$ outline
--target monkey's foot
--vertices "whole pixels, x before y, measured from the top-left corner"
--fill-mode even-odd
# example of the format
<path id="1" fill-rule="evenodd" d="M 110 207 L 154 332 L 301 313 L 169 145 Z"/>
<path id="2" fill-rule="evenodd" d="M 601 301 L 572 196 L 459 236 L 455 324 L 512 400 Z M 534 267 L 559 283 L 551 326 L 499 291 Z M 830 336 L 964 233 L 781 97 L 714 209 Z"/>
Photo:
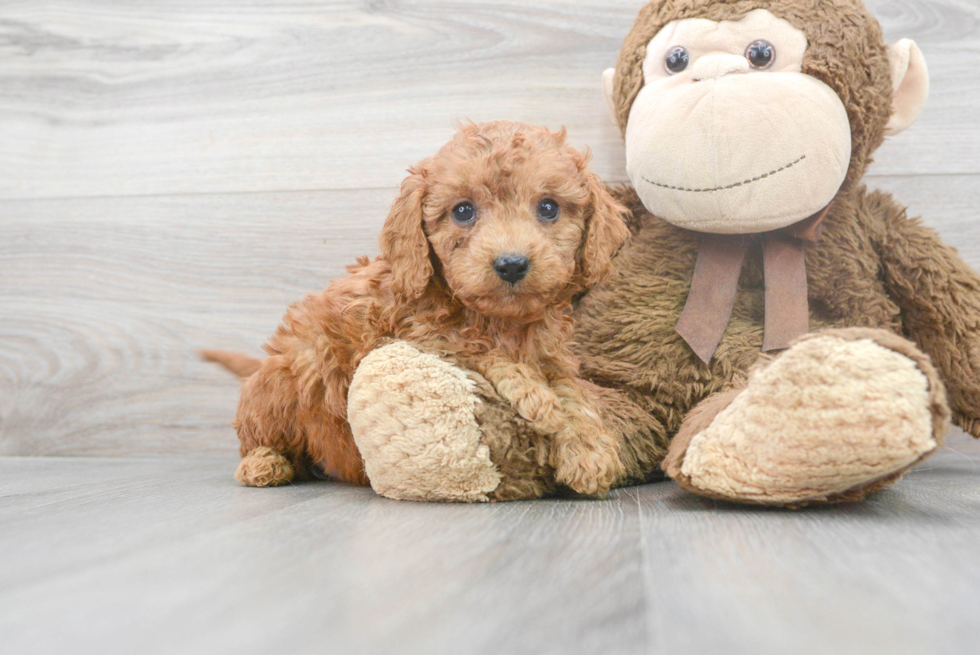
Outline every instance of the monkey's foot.
<path id="1" fill-rule="evenodd" d="M 268 447 L 259 447 L 251 450 L 241 461 L 235 473 L 235 479 L 245 486 L 259 487 L 280 486 L 291 482 L 295 473 L 293 466 L 283 455 Z"/>
<path id="2" fill-rule="evenodd" d="M 501 482 L 501 474 L 491 460 L 489 447 L 481 442 L 482 433 L 476 418 L 478 398 L 475 392 L 475 382 L 461 369 L 405 342 L 394 342 L 370 353 L 360 364 L 353 378 L 348 396 L 348 420 L 372 486 L 376 492 L 389 498 L 407 500 L 486 501 Z"/>
<path id="3" fill-rule="evenodd" d="M 948 429 L 949 415 L 944 387 L 928 358 L 909 342 L 887 331 L 864 329 L 831 330 L 804 337 L 766 367 L 753 372 L 745 389 L 716 395 L 695 408 L 672 443 L 663 467 L 681 486 L 701 495 L 738 502 L 788 506 L 856 500 L 893 482 L 936 450 Z"/>

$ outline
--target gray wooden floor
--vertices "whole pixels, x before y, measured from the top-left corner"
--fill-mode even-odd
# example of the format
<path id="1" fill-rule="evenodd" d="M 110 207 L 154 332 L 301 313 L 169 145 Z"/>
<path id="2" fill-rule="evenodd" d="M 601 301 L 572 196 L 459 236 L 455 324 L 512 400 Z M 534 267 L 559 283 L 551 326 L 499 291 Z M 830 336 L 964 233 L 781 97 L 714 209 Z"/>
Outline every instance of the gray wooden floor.
<path id="1" fill-rule="evenodd" d="M 313 482 L 269 491 L 241 488 L 230 477 L 234 459 L 0 458 L 0 651 L 7 653 L 203 653 L 499 654 L 790 653 L 976 654 L 980 602 L 980 444 L 962 438 L 892 488 L 861 504 L 813 511 L 758 510 L 698 499 L 667 483 L 620 490 L 604 501 L 553 501 L 469 506 L 388 501 L 365 488 Z"/>
<path id="2" fill-rule="evenodd" d="M 948 448 L 892 489 L 861 505 L 797 512 L 740 508 L 699 500 L 666 483 L 619 491 L 603 502 L 550 501 L 492 506 L 424 505 L 386 501 L 367 490 L 322 482 L 266 491 L 240 488 L 230 478 L 238 443 L 229 425 L 239 388 L 232 377 L 195 359 L 200 346 L 257 352 L 290 302 L 321 288 L 358 255 L 374 253 L 376 236 L 404 170 L 450 138 L 454 120 L 507 118 L 568 128 L 573 143 L 594 150 L 594 169 L 610 181 L 625 181 L 622 143 L 605 113 L 599 82 L 644 0 L 331 0 L 161 0 L 153 2 L 0 0 L 0 653 L 669 653 L 980 653 L 980 446 L 957 431 Z M 881 149 L 866 181 L 894 193 L 980 268 L 980 3 L 976 0 L 869 0 L 889 39 L 915 38 L 931 66 L 933 95 L 920 121 Z"/>

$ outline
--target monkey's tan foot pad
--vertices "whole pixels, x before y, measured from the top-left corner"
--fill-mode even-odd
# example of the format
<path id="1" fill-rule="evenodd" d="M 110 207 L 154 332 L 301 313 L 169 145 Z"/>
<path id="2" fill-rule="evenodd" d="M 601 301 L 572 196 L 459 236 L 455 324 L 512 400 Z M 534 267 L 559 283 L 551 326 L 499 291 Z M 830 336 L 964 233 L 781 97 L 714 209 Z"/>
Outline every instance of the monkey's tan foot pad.
<path id="1" fill-rule="evenodd" d="M 406 342 L 394 342 L 371 352 L 360 364 L 353 378 L 348 396 L 348 420 L 374 491 L 389 498 L 407 500 L 476 502 L 489 500 L 489 495 L 500 484 L 501 474 L 491 460 L 489 447 L 481 442 L 482 433 L 475 417 L 476 402 L 475 384 L 463 370 L 433 355 L 422 352 Z"/>
<path id="2" fill-rule="evenodd" d="M 259 447 L 251 450 L 241 461 L 235 473 L 235 479 L 243 485 L 255 487 L 279 486 L 291 482 L 294 476 L 294 469 L 290 462 L 283 455 L 268 447 Z"/>
<path id="3" fill-rule="evenodd" d="M 740 502 L 788 506 L 855 500 L 892 482 L 935 450 L 948 429 L 949 415 L 943 386 L 929 360 L 908 341 L 879 330 L 832 330 L 805 337 L 766 367 L 753 373 L 746 388 L 712 419 L 706 428 L 692 436 L 675 479 L 690 490 L 713 497 Z"/>

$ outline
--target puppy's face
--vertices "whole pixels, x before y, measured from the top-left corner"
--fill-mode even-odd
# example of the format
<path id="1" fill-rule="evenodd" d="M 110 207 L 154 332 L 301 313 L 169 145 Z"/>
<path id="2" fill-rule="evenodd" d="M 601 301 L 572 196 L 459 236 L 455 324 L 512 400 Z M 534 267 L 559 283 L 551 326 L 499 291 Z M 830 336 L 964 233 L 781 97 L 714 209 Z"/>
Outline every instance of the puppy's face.
<path id="1" fill-rule="evenodd" d="M 382 257 L 391 267 L 392 291 L 409 301 L 422 297 L 435 276 L 441 276 L 455 298 L 483 315 L 531 321 L 547 307 L 599 282 L 608 272 L 612 257 L 628 236 L 625 218 L 627 211 L 606 192 L 599 179 L 585 168 L 588 158 L 565 144 L 565 134 L 513 122 L 497 122 L 480 125 L 466 125 L 437 155 L 414 166 L 390 212 L 380 238 Z"/>
<path id="2" fill-rule="evenodd" d="M 423 204 L 424 233 L 439 263 L 444 280 L 458 300 L 480 314 L 513 319 L 533 318 L 549 305 L 566 298 L 589 284 L 584 258 L 605 259 L 604 267 L 627 234 L 617 206 L 585 166 L 588 159 L 564 143 L 564 134 L 511 123 L 498 123 L 485 126 L 468 126 L 431 161 L 425 174 L 426 188 Z M 602 230 L 607 221 L 613 232 L 592 237 L 602 241 L 591 254 L 585 251 L 590 231 Z"/>

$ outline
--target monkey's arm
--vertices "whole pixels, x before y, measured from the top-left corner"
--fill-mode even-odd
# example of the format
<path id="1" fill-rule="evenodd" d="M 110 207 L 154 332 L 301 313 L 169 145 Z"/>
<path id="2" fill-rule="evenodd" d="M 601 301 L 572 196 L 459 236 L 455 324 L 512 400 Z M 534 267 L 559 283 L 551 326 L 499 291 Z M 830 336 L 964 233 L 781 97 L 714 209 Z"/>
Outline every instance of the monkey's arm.
<path id="1" fill-rule="evenodd" d="M 905 331 L 932 359 L 945 381 L 955 422 L 975 437 L 980 437 L 980 276 L 961 259 L 955 249 L 943 243 L 935 232 L 914 218 L 908 218 L 904 208 L 887 194 L 873 191 L 863 198 L 864 210 L 877 218 L 875 240 L 881 263 L 881 274 L 888 293 L 901 309 Z"/>

